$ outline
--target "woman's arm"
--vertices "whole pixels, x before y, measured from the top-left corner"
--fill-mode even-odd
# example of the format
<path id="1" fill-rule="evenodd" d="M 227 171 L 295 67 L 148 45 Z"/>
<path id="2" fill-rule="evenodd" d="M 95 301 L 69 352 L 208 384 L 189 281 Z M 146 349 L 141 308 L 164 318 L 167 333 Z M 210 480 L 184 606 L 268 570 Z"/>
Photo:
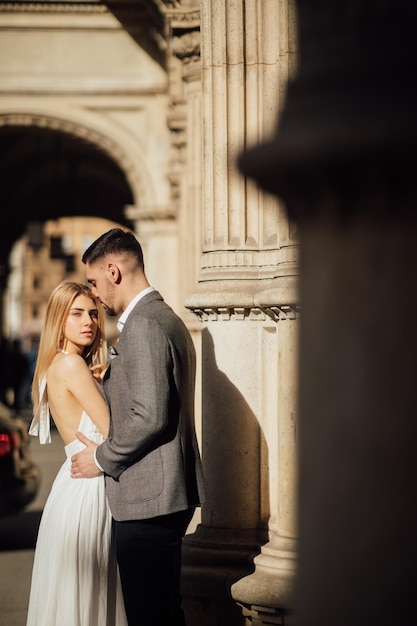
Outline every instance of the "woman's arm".
<path id="1" fill-rule="evenodd" d="M 52 401 L 51 408 L 61 417 L 60 421 L 65 422 L 67 416 L 73 420 L 75 414 L 79 420 L 80 414 L 80 409 L 85 411 L 105 438 L 108 436 L 109 426 L 109 410 L 103 394 L 91 371 L 82 357 L 74 353 L 61 358 L 48 376 L 48 385 Z"/>

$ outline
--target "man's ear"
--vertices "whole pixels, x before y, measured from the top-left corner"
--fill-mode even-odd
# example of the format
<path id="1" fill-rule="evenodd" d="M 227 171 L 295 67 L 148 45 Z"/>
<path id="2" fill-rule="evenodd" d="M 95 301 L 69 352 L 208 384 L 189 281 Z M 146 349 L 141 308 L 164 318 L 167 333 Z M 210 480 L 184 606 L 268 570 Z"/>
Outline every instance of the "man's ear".
<path id="1" fill-rule="evenodd" d="M 114 283 L 119 284 L 121 281 L 121 274 L 120 270 L 117 265 L 116 265 L 112 263 L 108 265 L 108 269 L 111 279 Z"/>

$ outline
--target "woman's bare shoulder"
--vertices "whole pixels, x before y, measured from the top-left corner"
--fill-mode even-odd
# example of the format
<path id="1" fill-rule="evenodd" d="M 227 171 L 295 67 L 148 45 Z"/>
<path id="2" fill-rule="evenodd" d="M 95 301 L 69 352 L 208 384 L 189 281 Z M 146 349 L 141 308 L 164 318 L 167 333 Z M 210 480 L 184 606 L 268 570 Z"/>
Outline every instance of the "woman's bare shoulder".
<path id="1" fill-rule="evenodd" d="M 74 390 L 81 384 L 88 382 L 92 375 L 84 359 L 79 355 L 73 353 L 68 355 L 57 355 L 52 363 L 49 367 L 47 373 L 47 380 L 49 395 L 53 389 L 74 393 Z"/>
<path id="2" fill-rule="evenodd" d="M 88 371 L 88 367 L 83 357 L 77 354 L 57 354 L 53 361 L 48 369 L 48 375 L 61 375 L 65 372 L 80 371 Z"/>

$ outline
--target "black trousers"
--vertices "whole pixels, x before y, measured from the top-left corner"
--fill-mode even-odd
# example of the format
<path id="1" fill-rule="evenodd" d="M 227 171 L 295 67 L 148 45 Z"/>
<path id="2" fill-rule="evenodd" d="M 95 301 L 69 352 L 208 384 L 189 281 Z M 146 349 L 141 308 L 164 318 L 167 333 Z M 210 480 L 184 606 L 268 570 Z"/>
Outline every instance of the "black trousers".
<path id="1" fill-rule="evenodd" d="M 195 510 L 192 508 L 172 514 L 144 520 L 113 522 L 115 545 L 126 612 L 129 626 L 185 626 L 185 618 L 181 607 L 180 584 L 182 540 Z"/>

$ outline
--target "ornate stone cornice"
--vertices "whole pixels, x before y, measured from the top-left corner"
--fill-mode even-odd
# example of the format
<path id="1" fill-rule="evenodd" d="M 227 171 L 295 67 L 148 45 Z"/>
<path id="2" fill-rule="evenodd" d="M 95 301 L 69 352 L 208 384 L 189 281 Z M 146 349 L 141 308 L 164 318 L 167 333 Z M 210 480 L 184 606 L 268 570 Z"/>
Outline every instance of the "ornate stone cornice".
<path id="1" fill-rule="evenodd" d="M 300 314 L 300 305 L 298 304 L 290 303 L 292 304 L 274 305 L 269 306 L 263 308 L 263 309 L 269 317 L 275 321 L 292 320 L 298 319 Z"/>
<path id="2" fill-rule="evenodd" d="M 242 274 L 240 279 L 204 281 L 198 283 L 194 292 L 185 297 L 184 305 L 201 319 L 213 321 L 224 320 L 263 320 L 269 318 L 275 321 L 297 318 L 300 310 L 299 299 L 298 277 L 294 274 L 272 278 L 259 279 L 251 278 Z"/>
<path id="3" fill-rule="evenodd" d="M 83 2 L 64 2 L 66 1 L 58 2 L 17 2 L 0 2 L 0 13 L 104 13 L 108 12 L 108 7 L 101 2 Z"/>
<path id="4" fill-rule="evenodd" d="M 0 0 L 0 12 L 7 13 L 15 13 L 19 12 L 28 13 L 103 13 L 115 11 L 119 14 L 132 14 L 150 17 L 156 15 L 156 5 L 148 0 L 134 0 L 119 2 L 116 0 L 108 0 L 104 2 L 100 0 L 92 0 L 86 1 L 82 0 L 62 1 L 26 1 L 22 2 L 16 1 L 13 2 Z"/>
<path id="5" fill-rule="evenodd" d="M 271 318 L 275 322 L 287 320 L 294 320 L 299 317 L 300 307 L 296 304 L 285 304 L 285 305 L 261 307 L 242 307 L 238 306 L 218 307 L 211 307 L 190 309 L 202 322 L 243 321 L 259 321 L 263 322 Z"/>
<path id="6" fill-rule="evenodd" d="M 155 54 L 164 54 L 167 44 L 164 38 L 165 20 L 164 16 L 157 4 L 151 0 L 129 0 L 125 1 L 111 0 L 103 1 L 99 0 L 45 1 L 12 2 L 0 0 L 0 17 L 3 28 L 22 27 L 28 29 L 44 28 L 49 29 L 63 28 L 100 29 L 118 29 L 123 28 L 129 32 L 133 33 L 137 32 L 142 34 L 146 31 L 148 37 L 155 47 Z M 55 20 L 59 21 L 58 26 Z"/>
<path id="7" fill-rule="evenodd" d="M 180 28 L 184 29 L 197 28 L 200 26 L 200 17 L 199 0 L 195 0 L 194 5 L 190 6 L 191 5 L 184 6 L 181 0 L 155 0 L 159 6 L 160 10 L 168 19 L 172 28 Z"/>
<path id="8" fill-rule="evenodd" d="M 104 1 L 98 0 L 47 1 L 10 2 L 0 0 L 0 14 L 4 18 L 9 15 L 18 16 L 36 16 L 40 19 L 44 16 L 46 20 L 49 16 L 73 17 L 78 19 L 95 16 L 99 18 L 108 15 L 113 15 L 127 27 L 135 29 L 138 25 L 157 30 L 160 38 L 164 27 L 164 18 L 156 3 L 151 0 L 129 0 L 125 1 L 111 0 Z"/>

